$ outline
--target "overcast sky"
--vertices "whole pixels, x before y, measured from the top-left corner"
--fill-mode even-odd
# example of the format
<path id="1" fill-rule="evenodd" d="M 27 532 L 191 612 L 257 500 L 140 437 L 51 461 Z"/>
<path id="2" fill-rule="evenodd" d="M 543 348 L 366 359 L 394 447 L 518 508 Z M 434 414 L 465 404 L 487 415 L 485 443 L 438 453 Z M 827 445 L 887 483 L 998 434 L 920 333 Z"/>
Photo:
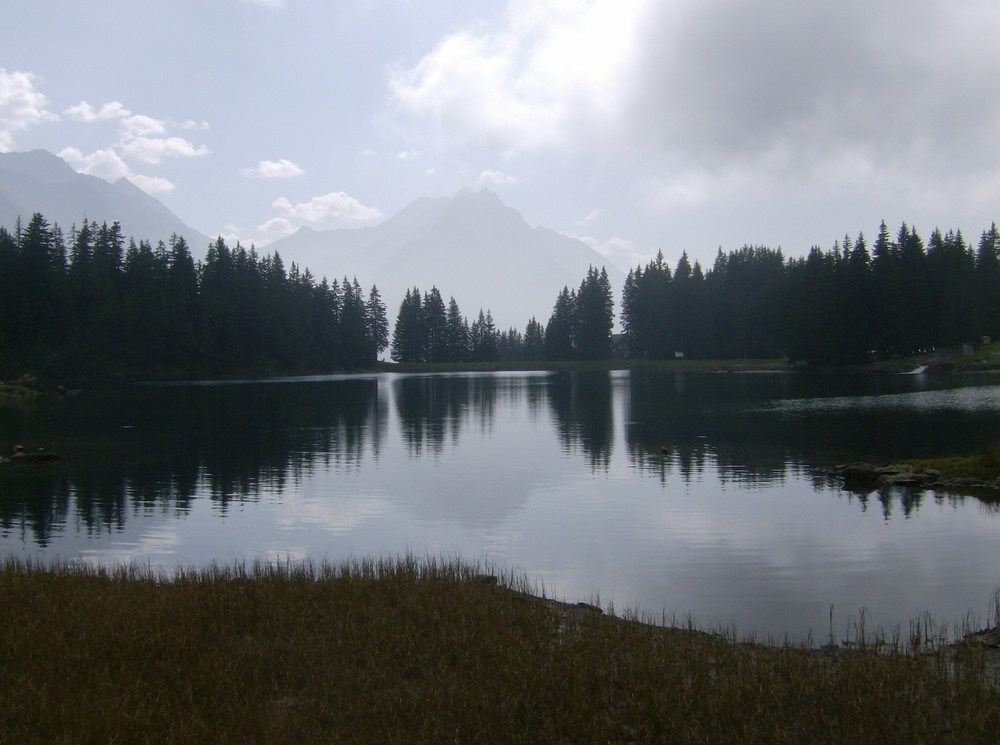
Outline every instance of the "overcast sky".
<path id="1" fill-rule="evenodd" d="M 1000 214 L 1000 3 L 995 0 L 534 0 L 474 3 L 462 0 L 33 0 L 5 6 L 0 61 L 0 151 L 46 149 L 61 155 L 78 170 L 114 180 L 126 175 L 201 232 L 263 245 L 304 225 L 322 228 L 372 225 L 422 196 L 453 195 L 460 187 L 489 187 L 530 222 L 585 239 L 625 270 L 662 249 L 673 266 L 683 249 L 709 267 L 719 246 L 727 251 L 749 244 L 779 247 L 792 256 L 862 230 L 871 239 L 883 218 L 894 232 L 904 220 L 927 237 L 934 227 L 961 229 L 972 243 Z"/>

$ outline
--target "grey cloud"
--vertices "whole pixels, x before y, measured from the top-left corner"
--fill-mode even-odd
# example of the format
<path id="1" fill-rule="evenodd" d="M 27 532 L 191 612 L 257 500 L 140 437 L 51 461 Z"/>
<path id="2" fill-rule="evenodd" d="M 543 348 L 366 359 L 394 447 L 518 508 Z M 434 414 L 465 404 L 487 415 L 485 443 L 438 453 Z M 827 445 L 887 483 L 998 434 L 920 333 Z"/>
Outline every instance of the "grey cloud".
<path id="1" fill-rule="evenodd" d="M 813 3 L 794 0 L 748 3 L 738 0 L 708 3 L 687 3 L 683 12 L 665 4 L 651 4 L 639 46 L 642 51 L 640 91 L 629 119 L 644 131 L 641 141 L 666 151 L 693 167 L 714 168 L 734 163 L 785 162 L 796 166 L 825 163 L 833 153 L 846 149 L 860 157 L 898 163 L 916 155 L 941 162 L 974 161 L 966 151 L 971 140 L 989 149 L 996 140 L 995 123 L 999 105 L 1000 55 L 989 31 L 966 22 L 962 4 L 928 0 L 918 1 Z"/>

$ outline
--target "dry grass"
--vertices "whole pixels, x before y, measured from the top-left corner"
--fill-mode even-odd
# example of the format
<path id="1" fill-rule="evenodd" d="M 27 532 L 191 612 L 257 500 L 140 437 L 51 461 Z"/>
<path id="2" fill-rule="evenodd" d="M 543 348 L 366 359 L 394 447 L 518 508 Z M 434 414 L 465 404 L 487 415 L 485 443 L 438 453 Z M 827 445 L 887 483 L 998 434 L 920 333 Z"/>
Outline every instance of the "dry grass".
<path id="1" fill-rule="evenodd" d="M 405 558 L 317 567 L 293 565 L 189 571 L 170 576 L 134 569 L 41 568 L 9 561 L 0 572 L 0 743 L 165 742 L 206 743 L 439 742 L 850 742 L 995 742 L 1000 728 L 1000 696 L 982 674 L 982 654 L 957 662 L 888 648 L 822 653 L 800 648 L 749 645 L 694 631 L 659 628 L 529 597 L 526 580 L 508 575 L 495 584 L 478 577 L 484 568 L 456 561 Z"/>

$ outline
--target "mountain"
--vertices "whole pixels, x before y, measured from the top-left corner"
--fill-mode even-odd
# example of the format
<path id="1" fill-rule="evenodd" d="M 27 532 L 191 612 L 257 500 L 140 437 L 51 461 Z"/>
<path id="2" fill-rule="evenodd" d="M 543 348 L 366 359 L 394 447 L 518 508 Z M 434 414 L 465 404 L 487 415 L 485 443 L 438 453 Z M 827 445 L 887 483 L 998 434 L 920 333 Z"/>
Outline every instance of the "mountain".
<path id="1" fill-rule="evenodd" d="M 522 331 L 531 316 L 546 324 L 558 294 L 564 286 L 578 287 L 590 266 L 605 267 L 617 294 L 624 280 L 620 270 L 583 242 L 542 227 L 531 228 L 521 215 L 486 188 L 476 192 L 463 188 L 454 197 L 421 198 L 378 225 L 370 228 L 321 231 L 305 228 L 266 247 L 266 252 L 279 252 L 286 267 L 295 261 L 303 271 L 307 267 L 317 279 L 357 278 L 366 291 L 376 284 L 393 322 L 406 290 L 415 286 L 425 293 L 436 285 L 446 302 L 453 295 L 464 315 L 472 322 L 481 308 L 490 311 L 499 330 L 513 326 Z"/>
<path id="2" fill-rule="evenodd" d="M 84 219 L 109 224 L 117 220 L 121 225 L 123 234 L 139 240 L 148 239 L 154 246 L 158 240 L 168 241 L 173 232 L 183 236 L 196 256 L 200 256 L 211 239 L 186 224 L 161 203 L 124 178 L 112 183 L 96 177 L 78 173 L 59 157 L 43 150 L 28 152 L 0 153 L 0 225 L 12 231 L 18 217 L 26 224 L 35 212 L 41 213 L 50 224 L 57 222 L 67 235 L 72 225 L 80 225 Z"/>
<path id="3" fill-rule="evenodd" d="M 287 268 L 295 261 L 303 272 L 307 267 L 317 279 L 357 278 L 367 293 L 373 284 L 378 286 L 392 323 L 406 290 L 415 286 L 425 293 L 436 285 L 446 302 L 453 295 L 470 323 L 481 309 L 491 311 L 497 327 L 523 329 L 532 316 L 546 324 L 560 289 L 578 287 L 590 266 L 605 266 L 617 294 L 624 280 L 620 270 L 583 242 L 542 227 L 531 228 L 521 215 L 491 191 L 462 189 L 452 197 L 420 198 L 376 227 L 318 231 L 306 227 L 264 248 L 263 253 L 279 252 Z M 58 223 L 66 233 L 85 218 L 99 223 L 119 220 L 124 235 L 156 243 L 176 233 L 185 237 L 195 257 L 200 257 L 211 240 L 186 224 L 155 199 L 124 178 L 114 183 L 75 172 L 64 160 L 44 150 L 0 154 L 0 225 L 12 230 L 19 215 L 25 225 L 35 211 L 43 214 L 50 223 Z"/>

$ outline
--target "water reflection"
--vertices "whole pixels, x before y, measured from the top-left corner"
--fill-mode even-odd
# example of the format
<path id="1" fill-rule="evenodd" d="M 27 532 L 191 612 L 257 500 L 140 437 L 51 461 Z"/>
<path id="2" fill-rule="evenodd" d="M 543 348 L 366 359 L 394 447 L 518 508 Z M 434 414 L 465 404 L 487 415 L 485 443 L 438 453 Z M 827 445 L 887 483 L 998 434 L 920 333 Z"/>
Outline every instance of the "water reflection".
<path id="1" fill-rule="evenodd" d="M 689 487 L 711 476 L 724 489 L 750 492 L 803 483 L 820 492 L 831 486 L 816 468 L 857 459 L 873 460 L 976 450 L 993 439 L 999 395 L 995 385 L 948 389 L 956 380 L 895 377 L 659 373 L 641 370 L 630 373 L 583 372 L 548 374 L 346 376 L 264 383 L 136 386 L 90 391 L 75 399 L 41 399 L 32 406 L 0 407 L 0 431 L 9 443 L 41 444 L 68 455 L 62 464 L 41 468 L 0 467 L 0 524 L 6 537 L 22 536 L 45 548 L 56 536 L 74 530 L 89 537 L 122 530 L 132 516 L 188 514 L 197 499 L 207 499 L 222 517 L 236 504 L 287 500 L 316 474 L 353 478 L 352 490 L 375 490 L 427 519 L 445 519 L 453 513 L 469 524 L 499 522 L 526 502 L 534 491 L 562 482 L 580 466 L 593 477 L 624 478 L 615 468 L 616 456 L 633 476 L 656 479 L 664 490 L 676 480 Z M 841 493 L 864 512 L 877 508 L 885 519 L 913 517 L 928 500 L 938 506 L 961 503 L 961 498 L 893 486 L 862 494 Z M 439 470 L 419 473 L 423 483 L 397 483 L 390 474 L 401 471 L 397 462 L 383 462 L 386 449 L 397 436 L 407 459 Z M 545 453 L 550 433 L 558 444 L 558 463 Z M 397 478 L 415 479 L 413 471 Z"/>
<path id="2" fill-rule="evenodd" d="M 322 383 L 144 386 L 88 392 L 75 400 L 41 399 L 33 408 L 0 408 L 0 431 L 12 440 L 41 444 L 66 455 L 64 462 L 44 467 L 19 467 L 6 464 L 0 470 L 0 527 L 30 531 L 41 546 L 46 546 L 54 530 L 74 516 L 88 535 L 122 528 L 130 515 L 156 510 L 185 513 L 197 497 L 208 498 L 224 512 L 231 501 L 257 500 L 263 494 L 281 494 L 318 468 L 346 471 L 359 468 L 364 453 L 370 451 L 377 460 L 386 435 L 387 408 L 375 377 Z"/>
<path id="3" fill-rule="evenodd" d="M 591 470 L 607 470 L 612 448 L 612 424 L 613 420 L 611 380 L 607 374 L 593 374 L 572 372 L 555 377 L 546 389 L 549 404 L 556 426 L 556 430 L 564 452 L 582 451 Z"/>

